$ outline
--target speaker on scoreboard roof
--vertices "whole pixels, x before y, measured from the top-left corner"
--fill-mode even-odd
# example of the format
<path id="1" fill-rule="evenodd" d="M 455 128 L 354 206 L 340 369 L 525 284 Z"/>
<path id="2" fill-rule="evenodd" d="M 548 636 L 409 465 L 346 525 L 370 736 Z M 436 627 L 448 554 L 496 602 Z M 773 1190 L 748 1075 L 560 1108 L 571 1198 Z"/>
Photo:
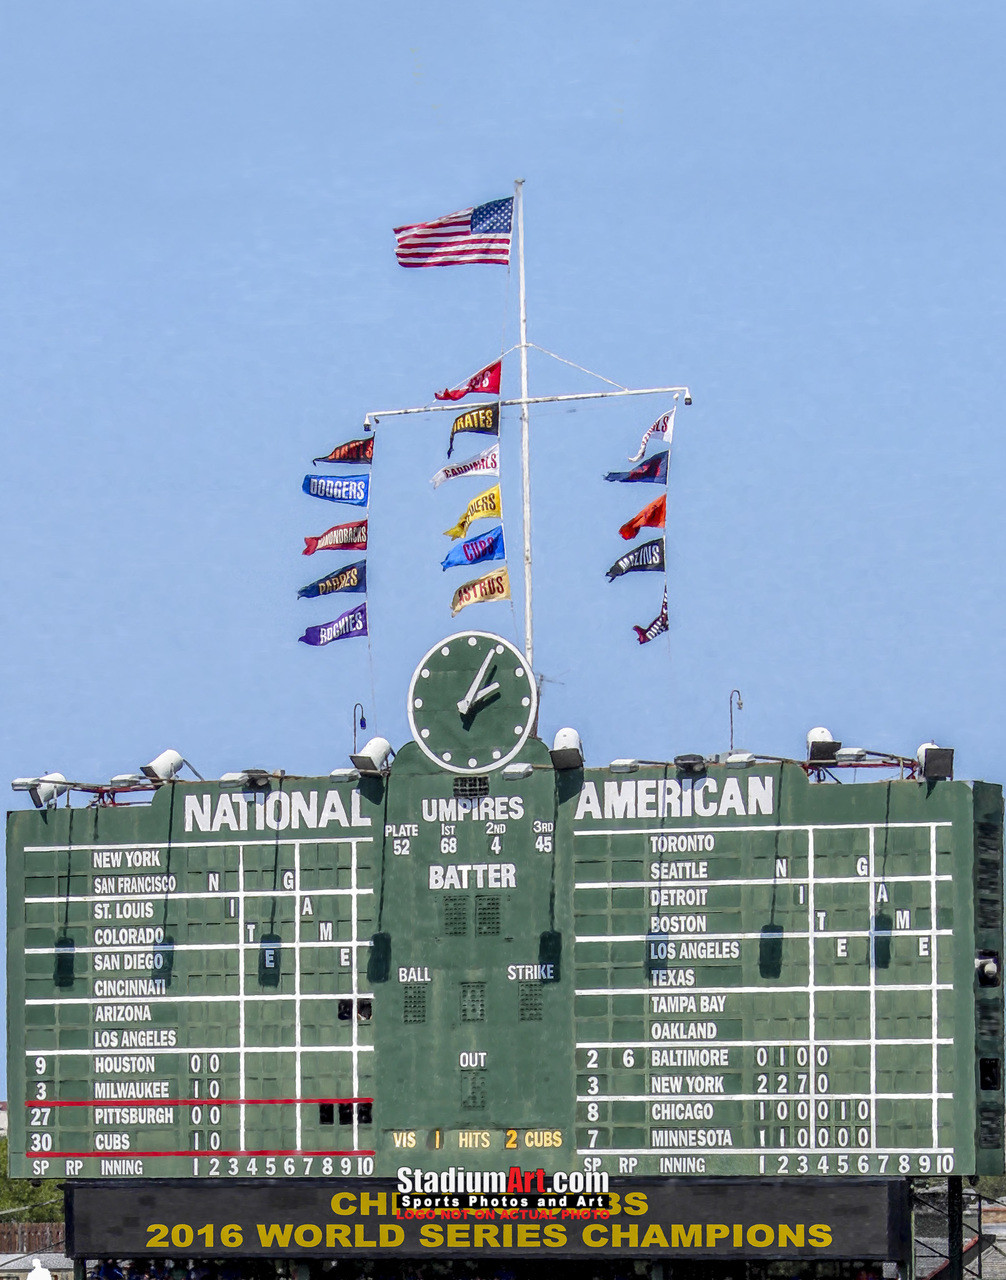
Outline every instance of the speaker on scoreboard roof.
<path id="1" fill-rule="evenodd" d="M 386 932 L 378 932 L 373 935 L 367 966 L 367 978 L 370 983 L 384 983 L 389 980 L 391 968 L 391 934 Z"/>
<path id="2" fill-rule="evenodd" d="M 771 922 L 761 927 L 759 942 L 759 975 L 764 978 L 777 979 L 781 976 L 784 929 L 781 925 Z"/>
<path id="3" fill-rule="evenodd" d="M 551 976 L 542 978 L 542 982 L 560 982 L 561 971 L 562 936 L 561 932 L 553 930 L 546 930 L 540 935 L 539 952 L 539 966 L 551 966 Z"/>

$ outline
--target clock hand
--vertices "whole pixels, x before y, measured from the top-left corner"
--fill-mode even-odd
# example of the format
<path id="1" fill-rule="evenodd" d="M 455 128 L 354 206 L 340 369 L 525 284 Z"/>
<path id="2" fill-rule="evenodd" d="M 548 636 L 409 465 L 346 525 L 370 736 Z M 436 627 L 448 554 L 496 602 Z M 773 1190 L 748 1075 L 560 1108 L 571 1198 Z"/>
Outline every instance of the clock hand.
<path id="1" fill-rule="evenodd" d="M 469 710 L 489 666 L 494 656 L 494 650 L 490 649 L 483 661 L 479 670 L 463 698 L 457 702 L 457 706 L 461 715 L 466 715 Z"/>
<path id="2" fill-rule="evenodd" d="M 471 698 L 469 707 L 481 701 L 486 697 L 500 688 L 500 682 L 496 681 L 482 688 Z"/>

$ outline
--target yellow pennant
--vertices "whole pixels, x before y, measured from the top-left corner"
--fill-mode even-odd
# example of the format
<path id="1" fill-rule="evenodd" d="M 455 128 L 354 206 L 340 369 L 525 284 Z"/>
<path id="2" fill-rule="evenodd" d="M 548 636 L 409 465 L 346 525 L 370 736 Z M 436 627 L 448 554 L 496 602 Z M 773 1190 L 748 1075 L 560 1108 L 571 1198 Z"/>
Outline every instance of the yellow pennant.
<path id="1" fill-rule="evenodd" d="M 500 486 L 497 484 L 472 499 L 465 512 L 454 527 L 445 531 L 445 535 L 455 540 L 464 536 L 470 524 L 476 520 L 485 517 L 502 517 Z"/>
<path id="2" fill-rule="evenodd" d="M 454 593 L 451 606 L 452 616 L 457 615 L 463 608 L 472 603 L 486 601 L 511 599 L 510 583 L 507 568 L 503 566 L 463 584 Z"/>

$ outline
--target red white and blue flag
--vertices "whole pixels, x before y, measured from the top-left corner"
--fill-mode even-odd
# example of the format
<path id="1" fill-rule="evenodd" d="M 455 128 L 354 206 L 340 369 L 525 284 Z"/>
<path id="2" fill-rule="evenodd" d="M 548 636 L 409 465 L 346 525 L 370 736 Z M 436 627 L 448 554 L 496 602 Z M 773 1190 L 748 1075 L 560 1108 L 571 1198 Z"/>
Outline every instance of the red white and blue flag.
<path id="1" fill-rule="evenodd" d="M 404 267 L 433 267 L 474 263 L 509 265 L 513 196 L 452 213 L 430 222 L 395 227 L 397 262 Z"/>

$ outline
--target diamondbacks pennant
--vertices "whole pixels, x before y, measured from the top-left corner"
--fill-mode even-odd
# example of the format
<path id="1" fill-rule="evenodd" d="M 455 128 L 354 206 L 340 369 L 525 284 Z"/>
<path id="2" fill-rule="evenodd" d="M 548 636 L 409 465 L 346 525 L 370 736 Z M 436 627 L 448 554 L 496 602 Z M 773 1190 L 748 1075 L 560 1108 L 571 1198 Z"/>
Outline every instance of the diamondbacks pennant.
<path id="1" fill-rule="evenodd" d="M 495 435 L 499 435 L 500 403 L 495 403 L 475 407 L 459 415 L 452 424 L 447 456 L 449 459 L 452 453 L 456 435 L 465 432 L 471 432 Z"/>
<path id="2" fill-rule="evenodd" d="M 441 468 L 431 479 L 431 483 L 435 489 L 449 479 L 467 476 L 499 476 L 499 443 L 494 443 L 480 454 L 463 462 Z"/>
<path id="3" fill-rule="evenodd" d="M 322 646 L 339 639 L 368 635 L 367 602 L 363 602 L 353 609 L 341 615 L 334 621 L 316 626 L 308 627 L 303 635 L 298 640 L 313 646 Z"/>
<path id="4" fill-rule="evenodd" d="M 676 405 L 672 410 L 658 418 L 644 434 L 641 441 L 640 447 L 636 455 L 629 458 L 629 462 L 639 462 L 643 457 L 648 442 L 654 434 L 665 434 L 669 445 L 673 434 L 674 417 L 676 412 Z"/>
<path id="5" fill-rule="evenodd" d="M 439 400 L 458 400 L 469 394 L 478 394 L 483 395 L 496 394 L 500 393 L 501 367 L 501 359 L 482 369 L 472 376 L 460 387 L 435 393 L 435 398 Z"/>
<path id="6" fill-rule="evenodd" d="M 373 461 L 374 437 L 370 436 L 349 441 L 335 447 L 329 455 L 312 459 L 312 465 L 322 462 L 333 463 L 358 463 L 369 464 Z"/>
<path id="7" fill-rule="evenodd" d="M 505 560 L 505 549 L 503 529 L 502 525 L 498 525 L 482 534 L 466 541 L 459 546 L 452 548 L 442 563 L 442 569 L 446 570 L 450 567 L 470 565 L 486 561 Z"/>
<path id="8" fill-rule="evenodd" d="M 628 521 L 620 527 L 619 532 L 624 539 L 631 540 L 645 527 L 663 528 L 665 524 L 666 506 L 666 494 L 650 503 Z"/>
<path id="9" fill-rule="evenodd" d="M 665 586 L 661 610 L 657 617 L 646 627 L 634 626 L 633 628 L 637 635 L 638 643 L 643 644 L 647 643 L 660 634 L 668 630 L 667 591 Z"/>
<path id="10" fill-rule="evenodd" d="M 500 485 L 497 484 L 473 498 L 455 526 L 445 531 L 445 535 L 455 540 L 464 536 L 470 524 L 480 518 L 502 517 Z"/>
<path id="11" fill-rule="evenodd" d="M 656 482 L 665 483 L 667 478 L 668 451 L 664 450 L 652 456 L 628 472 L 612 472 L 605 475 L 604 480 L 611 482 Z"/>
<path id="12" fill-rule="evenodd" d="M 361 593 L 366 591 L 366 561 L 360 560 L 333 572 L 306 586 L 298 591 L 298 598 L 314 598 L 336 592 Z"/>
<path id="13" fill-rule="evenodd" d="M 302 487 L 304 492 L 312 496 L 335 502 L 347 503 L 360 506 L 367 506 L 369 499 L 369 490 L 370 476 L 366 474 L 353 475 L 331 476 L 305 475 Z"/>
<path id="14" fill-rule="evenodd" d="M 320 550 L 366 550 L 368 542 L 368 520 L 335 525 L 318 537 L 305 537 L 305 547 L 301 554 L 311 555 Z"/>
<path id="15" fill-rule="evenodd" d="M 507 569 L 503 567 L 465 583 L 456 590 L 452 599 L 451 612 L 453 617 L 470 603 L 507 599 L 511 598 L 510 582 Z"/>
<path id="16" fill-rule="evenodd" d="M 608 581 L 612 581 L 618 576 L 637 571 L 648 572 L 665 571 L 664 538 L 659 538 L 642 544 L 618 559 L 606 572 Z"/>

